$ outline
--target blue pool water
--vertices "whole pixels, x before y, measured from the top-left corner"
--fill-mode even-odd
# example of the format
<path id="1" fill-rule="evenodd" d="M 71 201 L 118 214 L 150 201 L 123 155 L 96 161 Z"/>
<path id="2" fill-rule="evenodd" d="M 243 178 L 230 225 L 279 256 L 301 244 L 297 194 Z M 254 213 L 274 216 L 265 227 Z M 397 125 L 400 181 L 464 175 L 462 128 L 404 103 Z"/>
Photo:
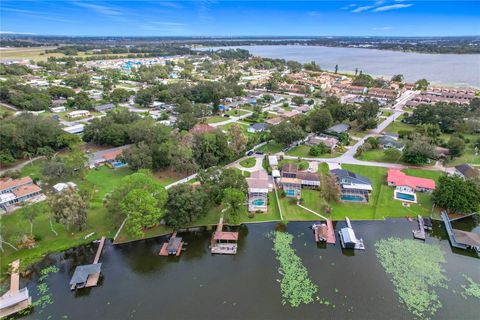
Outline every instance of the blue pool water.
<path id="1" fill-rule="evenodd" d="M 119 161 L 117 161 L 112 164 L 114 168 L 118 168 L 123 166 L 127 164 Z"/>
<path id="2" fill-rule="evenodd" d="M 291 190 L 286 190 L 286 195 L 289 196 L 294 196 L 295 194 L 294 190 L 293 190 L 289 189 Z"/>
<path id="3" fill-rule="evenodd" d="M 411 201 L 415 201 L 415 197 L 413 195 L 397 192 L 396 195 L 397 198 L 404 200 Z"/>
<path id="4" fill-rule="evenodd" d="M 263 206 L 265 204 L 263 200 L 259 199 L 255 199 L 257 200 L 252 201 L 252 204 L 256 206 Z"/>
<path id="5" fill-rule="evenodd" d="M 342 195 L 340 196 L 341 200 L 347 201 L 362 202 L 364 201 L 364 198 L 362 196 L 350 195 Z"/>

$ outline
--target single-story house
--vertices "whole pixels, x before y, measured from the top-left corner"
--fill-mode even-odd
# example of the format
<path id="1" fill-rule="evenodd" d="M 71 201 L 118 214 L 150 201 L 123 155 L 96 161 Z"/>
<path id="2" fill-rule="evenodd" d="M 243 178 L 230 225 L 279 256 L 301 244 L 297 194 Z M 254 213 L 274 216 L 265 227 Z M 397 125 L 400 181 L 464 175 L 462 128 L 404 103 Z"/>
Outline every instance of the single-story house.
<path id="1" fill-rule="evenodd" d="M 267 212 L 268 208 L 268 198 L 269 186 L 268 175 L 266 171 L 262 170 L 258 170 L 251 173 L 250 177 L 246 179 L 248 186 L 248 212 L 254 212 L 258 211 Z"/>
<path id="2" fill-rule="evenodd" d="M 251 124 L 247 130 L 250 133 L 255 133 L 264 131 L 266 128 L 266 124 L 264 123 L 254 123 L 256 124 Z"/>
<path id="3" fill-rule="evenodd" d="M 90 116 L 90 112 L 86 110 L 75 110 L 77 111 L 73 111 L 67 114 L 67 117 L 71 119 L 77 118 L 86 117 Z"/>
<path id="4" fill-rule="evenodd" d="M 50 108 L 51 111 L 55 113 L 65 112 L 66 111 L 66 107 L 64 106 L 57 106 L 59 107 L 54 107 Z"/>
<path id="5" fill-rule="evenodd" d="M 127 164 L 116 159 L 122 154 L 124 149 L 119 149 L 121 150 L 116 150 L 106 153 L 102 156 L 105 161 L 104 163 L 108 166 L 115 169 L 126 166 Z"/>
<path id="6" fill-rule="evenodd" d="M 455 166 L 455 169 L 454 174 L 459 176 L 463 178 L 464 180 L 471 179 L 476 179 L 480 178 L 480 172 L 479 170 L 474 168 L 467 164 L 463 164 L 461 165 Z"/>
<path id="7" fill-rule="evenodd" d="M 280 124 L 283 120 L 281 117 L 274 117 L 276 118 L 267 119 L 265 122 L 273 126 Z"/>
<path id="8" fill-rule="evenodd" d="M 401 171 L 397 169 L 389 169 L 387 176 L 387 182 L 388 186 L 395 187 L 394 198 L 398 200 L 410 202 L 416 202 L 416 191 L 423 192 L 432 192 L 435 188 L 435 181 L 431 179 L 421 178 L 407 175 Z"/>
<path id="9" fill-rule="evenodd" d="M 329 151 L 333 151 L 336 147 L 338 143 L 338 139 L 334 137 L 326 137 L 318 136 L 314 136 L 307 140 L 306 144 L 310 146 L 315 146 L 321 144 L 319 143 L 323 143 L 331 150 Z"/>
<path id="10" fill-rule="evenodd" d="M 342 134 L 340 133 L 345 133 L 349 130 L 350 126 L 347 124 L 339 123 L 341 124 L 337 124 L 327 129 L 326 132 L 330 134 L 337 135 Z"/>
<path id="11" fill-rule="evenodd" d="M 329 172 L 336 177 L 338 185 L 340 186 L 340 198 L 342 201 L 355 202 L 368 202 L 371 193 L 373 189 L 372 184 L 369 178 L 365 177 L 343 169 L 334 169 Z"/>
<path id="12" fill-rule="evenodd" d="M 63 130 L 68 133 L 74 134 L 78 134 L 83 133 L 85 124 L 77 124 L 72 126 L 66 127 L 64 127 Z"/>
<path id="13" fill-rule="evenodd" d="M 397 148 L 395 149 L 401 150 L 403 149 L 405 145 L 404 144 L 389 136 L 385 135 L 378 138 L 379 145 L 384 149 L 393 148 Z"/>
<path id="14" fill-rule="evenodd" d="M 280 184 L 281 188 L 285 191 L 286 196 L 293 197 L 300 197 L 301 195 L 301 180 L 296 178 L 284 177 L 282 176 L 280 179 Z"/>
<path id="15" fill-rule="evenodd" d="M 107 111 L 115 108 L 115 105 L 112 103 L 107 103 L 109 104 L 104 104 L 97 106 L 94 107 L 94 109 L 98 112 L 105 112 Z"/>
<path id="16" fill-rule="evenodd" d="M 387 182 L 389 186 L 396 186 L 394 187 L 403 186 L 407 186 L 416 191 L 425 192 L 429 192 L 434 190 L 436 186 L 435 181 L 431 179 L 409 176 L 397 169 L 389 169 L 387 176 Z"/>
<path id="17" fill-rule="evenodd" d="M 450 150 L 448 148 L 438 147 L 439 146 L 435 147 L 435 151 L 439 157 L 445 157 L 449 155 L 450 154 Z"/>
<path id="18" fill-rule="evenodd" d="M 115 160 L 118 156 L 122 154 L 123 150 L 129 147 L 131 145 L 124 145 L 126 146 L 117 147 L 109 149 L 99 151 L 92 153 L 88 155 L 88 164 L 90 168 L 92 168 L 100 166 L 109 162 L 111 162 L 110 165 L 111 165 L 115 168 L 122 166 L 119 162 L 117 165 L 120 165 L 116 167 L 114 166 Z"/>
<path id="19" fill-rule="evenodd" d="M 300 106 L 296 108 L 296 110 L 302 113 L 306 113 L 312 109 L 312 107 L 308 105 L 305 104 L 305 105 Z"/>

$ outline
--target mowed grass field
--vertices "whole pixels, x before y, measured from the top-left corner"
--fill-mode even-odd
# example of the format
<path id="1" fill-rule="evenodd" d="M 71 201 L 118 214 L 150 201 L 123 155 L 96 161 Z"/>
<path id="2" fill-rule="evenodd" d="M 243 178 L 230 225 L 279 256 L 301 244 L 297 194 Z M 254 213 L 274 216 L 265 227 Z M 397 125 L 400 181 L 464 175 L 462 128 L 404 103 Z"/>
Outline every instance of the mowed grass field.
<path id="1" fill-rule="evenodd" d="M 57 47 L 27 47 L 25 48 L 6 48 L 0 50 L 0 59 L 4 60 L 15 59 L 27 59 L 37 61 L 46 61 L 50 57 L 64 57 L 64 54 L 60 53 L 53 53 L 45 54 L 45 50 L 52 50 Z"/>

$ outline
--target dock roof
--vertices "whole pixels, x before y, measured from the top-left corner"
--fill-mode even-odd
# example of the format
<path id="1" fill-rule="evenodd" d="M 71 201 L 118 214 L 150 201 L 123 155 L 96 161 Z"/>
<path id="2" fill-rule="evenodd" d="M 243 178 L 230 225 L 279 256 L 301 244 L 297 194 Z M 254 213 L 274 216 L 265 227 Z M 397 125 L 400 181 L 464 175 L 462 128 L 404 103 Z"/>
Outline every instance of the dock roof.
<path id="1" fill-rule="evenodd" d="M 238 239 L 238 232 L 232 232 L 216 231 L 214 234 L 214 240 L 220 240 L 229 241 L 227 240 L 233 241 L 237 241 Z"/>
<path id="2" fill-rule="evenodd" d="M 86 283 L 89 276 L 96 273 L 100 273 L 101 269 L 102 263 L 95 263 L 97 264 L 92 264 L 77 266 L 72 277 L 70 281 L 70 286 L 79 284 L 84 283 Z"/>

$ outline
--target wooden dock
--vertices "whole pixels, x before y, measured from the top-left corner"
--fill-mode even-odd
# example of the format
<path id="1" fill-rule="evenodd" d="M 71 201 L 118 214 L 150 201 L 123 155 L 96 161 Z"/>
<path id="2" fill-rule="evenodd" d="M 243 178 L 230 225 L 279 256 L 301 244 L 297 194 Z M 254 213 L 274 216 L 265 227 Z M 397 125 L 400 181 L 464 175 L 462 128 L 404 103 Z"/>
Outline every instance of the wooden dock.
<path id="1" fill-rule="evenodd" d="M 418 216 L 418 221 L 419 229 L 417 230 L 412 230 L 414 238 L 417 239 L 421 240 L 425 240 L 426 239 L 426 235 L 424 222 L 423 218 L 419 215 Z"/>
<path id="2" fill-rule="evenodd" d="M 328 231 L 327 237 L 327 241 L 325 241 L 329 244 L 336 244 L 335 230 L 334 229 L 332 219 L 327 219 L 327 233 Z"/>
<path id="3" fill-rule="evenodd" d="M 211 253 L 216 254 L 237 254 L 237 246 L 238 236 L 239 236 L 238 232 L 227 232 L 223 231 L 223 217 L 221 217 L 217 226 L 216 231 L 212 234 L 211 243 Z"/>
<path id="4" fill-rule="evenodd" d="M 312 227 L 314 234 L 315 241 L 318 243 L 319 242 L 324 241 L 329 244 L 334 244 L 336 243 L 336 239 L 333 226 L 333 223 L 331 219 L 327 219 L 325 225 L 325 223 L 313 224 Z"/>
<path id="5" fill-rule="evenodd" d="M 453 247 L 466 250 L 469 249 L 473 249 L 480 257 L 480 236 L 476 233 L 472 232 L 468 232 L 461 230 L 453 229 L 451 222 L 447 213 L 443 211 L 441 215 L 445 226 L 450 242 Z"/>
<path id="6" fill-rule="evenodd" d="M 177 237 L 177 232 L 175 231 L 171 236 L 169 240 L 163 244 L 159 253 L 160 256 L 167 256 L 171 255 L 180 256 L 184 243 L 180 237 Z M 173 245 L 174 243 L 175 245 L 175 253 L 170 253 L 169 250 L 169 244 Z"/>
<path id="7" fill-rule="evenodd" d="M 10 288 L 4 295 L 0 297 L 0 318 L 4 318 L 19 312 L 31 306 L 32 302 L 27 288 L 20 289 L 20 277 L 19 272 L 20 260 L 16 260 L 11 263 L 12 270 L 10 277 Z"/>
<path id="8" fill-rule="evenodd" d="M 74 273 L 70 282 L 70 286 L 71 290 L 92 287 L 97 286 L 101 273 L 101 264 L 99 261 L 105 242 L 106 238 L 104 235 L 99 242 L 98 248 L 92 264 L 88 265 L 81 265 L 76 268 Z"/>

